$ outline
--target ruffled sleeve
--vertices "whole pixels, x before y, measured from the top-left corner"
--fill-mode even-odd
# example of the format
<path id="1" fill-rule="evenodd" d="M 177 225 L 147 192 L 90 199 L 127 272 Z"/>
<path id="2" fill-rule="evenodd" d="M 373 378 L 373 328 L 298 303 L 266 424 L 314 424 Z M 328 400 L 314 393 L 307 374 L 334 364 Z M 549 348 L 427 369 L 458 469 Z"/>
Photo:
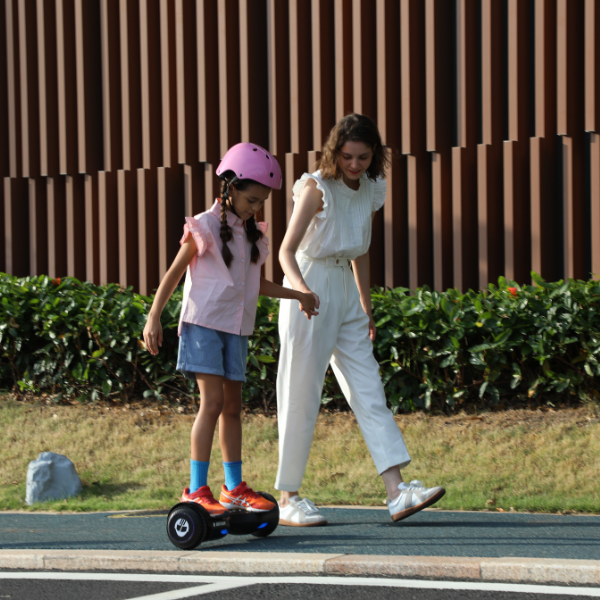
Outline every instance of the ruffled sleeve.
<path id="1" fill-rule="evenodd" d="M 328 208 L 331 204 L 330 193 L 323 184 L 323 182 L 320 176 L 320 171 L 315 174 L 304 173 L 301 178 L 296 181 L 293 187 L 293 201 L 297 202 L 308 180 L 311 179 L 315 181 L 318 189 L 323 193 L 323 210 L 318 212 L 315 216 L 321 219 L 327 218 Z"/>
<path id="2" fill-rule="evenodd" d="M 373 193 L 372 208 L 372 212 L 378 211 L 384 204 L 386 195 L 387 185 L 385 179 L 379 178 L 373 183 Z"/>
<path id="3" fill-rule="evenodd" d="M 197 219 L 193 217 L 186 217 L 186 223 L 184 226 L 184 234 L 179 243 L 182 244 L 188 240 L 191 235 L 196 243 L 197 251 L 197 256 L 201 257 L 214 242 L 214 239 L 212 234 L 202 219 Z"/>
<path id="4" fill-rule="evenodd" d="M 265 236 L 268 229 L 268 223 L 264 222 L 258 222 L 257 225 L 259 229 L 263 235 L 259 240 L 257 244 L 260 252 L 260 259 L 259 264 L 262 266 L 265 262 L 269 253 L 269 239 Z"/>

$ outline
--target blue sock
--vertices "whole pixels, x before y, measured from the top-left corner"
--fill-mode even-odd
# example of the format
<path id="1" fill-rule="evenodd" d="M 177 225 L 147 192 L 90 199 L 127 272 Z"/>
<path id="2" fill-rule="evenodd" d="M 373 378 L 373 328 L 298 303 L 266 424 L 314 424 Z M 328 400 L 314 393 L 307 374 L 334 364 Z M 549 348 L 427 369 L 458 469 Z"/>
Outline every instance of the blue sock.
<path id="1" fill-rule="evenodd" d="M 223 462 L 225 478 L 225 485 L 228 490 L 231 491 L 239 485 L 242 481 L 242 461 L 237 461 L 235 462 Z"/>
<path id="2" fill-rule="evenodd" d="M 201 487 L 207 485 L 207 476 L 210 462 L 205 462 L 190 460 L 191 468 L 190 489 L 190 494 L 195 492 Z"/>

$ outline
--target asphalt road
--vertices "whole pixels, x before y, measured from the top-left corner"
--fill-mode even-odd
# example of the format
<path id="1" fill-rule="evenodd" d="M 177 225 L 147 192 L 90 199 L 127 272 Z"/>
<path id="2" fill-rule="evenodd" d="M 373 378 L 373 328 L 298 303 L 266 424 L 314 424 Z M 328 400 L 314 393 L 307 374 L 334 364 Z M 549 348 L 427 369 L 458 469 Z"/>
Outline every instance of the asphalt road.
<path id="1" fill-rule="evenodd" d="M 387 579 L 294 577 L 267 578 L 203 577 L 186 576 L 101 574 L 13 573 L 0 572 L 0 598 L 10 600 L 79 600 L 83 597 L 87 600 L 176 600 L 184 598 L 218 600 L 272 600 L 284 598 L 288 600 L 479 600 L 565 600 L 575 598 L 600 597 L 600 590 L 592 588 L 570 588 L 498 584 L 483 584 L 451 582 L 385 580 Z"/>
<path id="2" fill-rule="evenodd" d="M 329 520 L 327 527 L 305 528 L 279 527 L 270 537 L 261 539 L 250 536 L 227 536 L 220 541 L 204 543 L 198 550 L 209 549 L 216 551 L 251 551 L 391 555 L 449 556 L 464 557 L 522 557 L 584 559 L 600 560 L 600 516 L 572 516 L 513 513 L 424 511 L 396 524 L 392 523 L 386 511 L 374 509 L 345 509 L 323 508 L 322 512 Z M 119 515 L 105 513 L 56 515 L 0 513 L 0 549 L 74 549 L 177 550 L 166 536 L 166 512 Z"/>

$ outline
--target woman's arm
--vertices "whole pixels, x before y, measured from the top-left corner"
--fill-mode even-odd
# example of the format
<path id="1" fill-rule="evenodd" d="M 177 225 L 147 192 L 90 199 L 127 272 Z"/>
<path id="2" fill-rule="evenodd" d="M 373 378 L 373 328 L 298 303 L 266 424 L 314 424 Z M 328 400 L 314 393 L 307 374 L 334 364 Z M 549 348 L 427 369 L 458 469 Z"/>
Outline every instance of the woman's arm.
<path id="1" fill-rule="evenodd" d="M 143 334 L 147 349 L 154 355 L 158 355 L 158 347 L 162 346 L 163 334 L 160 318 L 164 307 L 181 279 L 187 267 L 196 253 L 197 249 L 194 239 L 191 235 L 182 245 L 174 261 L 162 280 L 157 291 L 147 319 Z"/>
<path id="2" fill-rule="evenodd" d="M 304 281 L 297 262 L 295 256 L 299 246 L 313 217 L 323 208 L 322 193 L 317 187 L 314 179 L 309 179 L 306 184 L 298 200 L 280 249 L 279 256 L 280 263 L 285 274 L 293 289 L 306 293 L 312 293 Z"/>
<path id="3" fill-rule="evenodd" d="M 311 293 L 305 293 L 284 287 L 268 280 L 261 276 L 259 294 L 262 295 L 273 298 L 294 299 L 300 302 L 302 308 L 309 319 L 313 315 L 319 315 L 315 310 L 315 296 Z"/>
<path id="4" fill-rule="evenodd" d="M 367 253 L 352 261 L 355 280 L 359 291 L 361 304 L 365 312 L 369 318 L 369 334 L 372 341 L 374 341 L 376 336 L 376 329 L 372 313 L 370 289 L 370 261 L 369 250 Z M 375 213 L 372 214 L 374 218 Z"/>

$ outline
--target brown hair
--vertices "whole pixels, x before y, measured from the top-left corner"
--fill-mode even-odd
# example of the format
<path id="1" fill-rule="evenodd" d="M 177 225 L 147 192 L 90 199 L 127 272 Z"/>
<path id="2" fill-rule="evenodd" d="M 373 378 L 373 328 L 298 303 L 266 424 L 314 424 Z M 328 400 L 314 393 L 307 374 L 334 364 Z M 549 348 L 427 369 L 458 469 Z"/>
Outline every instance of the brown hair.
<path id="1" fill-rule="evenodd" d="M 383 144 L 380 134 L 376 125 L 368 116 L 352 113 L 342 118 L 332 129 L 326 142 L 323 147 L 322 154 L 317 164 L 317 168 L 321 170 L 324 179 L 339 179 L 342 175 L 338 162 L 338 154 L 345 143 L 349 141 L 356 141 L 363 142 L 372 149 L 374 153 L 371 163 L 366 172 L 369 179 L 374 180 L 379 177 L 385 178 L 385 171 L 390 162 L 389 155 L 389 147 Z"/>
<path id="2" fill-rule="evenodd" d="M 261 185 L 250 179 L 244 179 L 232 181 L 235 177 L 234 171 L 228 171 L 221 175 L 223 179 L 221 186 L 221 219 L 220 236 L 223 243 L 222 256 L 227 267 L 229 268 L 233 259 L 233 255 L 227 243 L 232 239 L 233 235 L 227 221 L 227 211 L 234 209 L 229 196 L 230 190 L 230 186 L 234 185 L 236 190 L 241 191 L 245 190 L 254 184 Z M 263 237 L 262 231 L 258 228 L 254 216 L 246 221 L 246 235 L 248 239 L 252 244 L 251 255 L 251 262 L 257 263 L 260 257 L 260 252 L 256 242 Z"/>

